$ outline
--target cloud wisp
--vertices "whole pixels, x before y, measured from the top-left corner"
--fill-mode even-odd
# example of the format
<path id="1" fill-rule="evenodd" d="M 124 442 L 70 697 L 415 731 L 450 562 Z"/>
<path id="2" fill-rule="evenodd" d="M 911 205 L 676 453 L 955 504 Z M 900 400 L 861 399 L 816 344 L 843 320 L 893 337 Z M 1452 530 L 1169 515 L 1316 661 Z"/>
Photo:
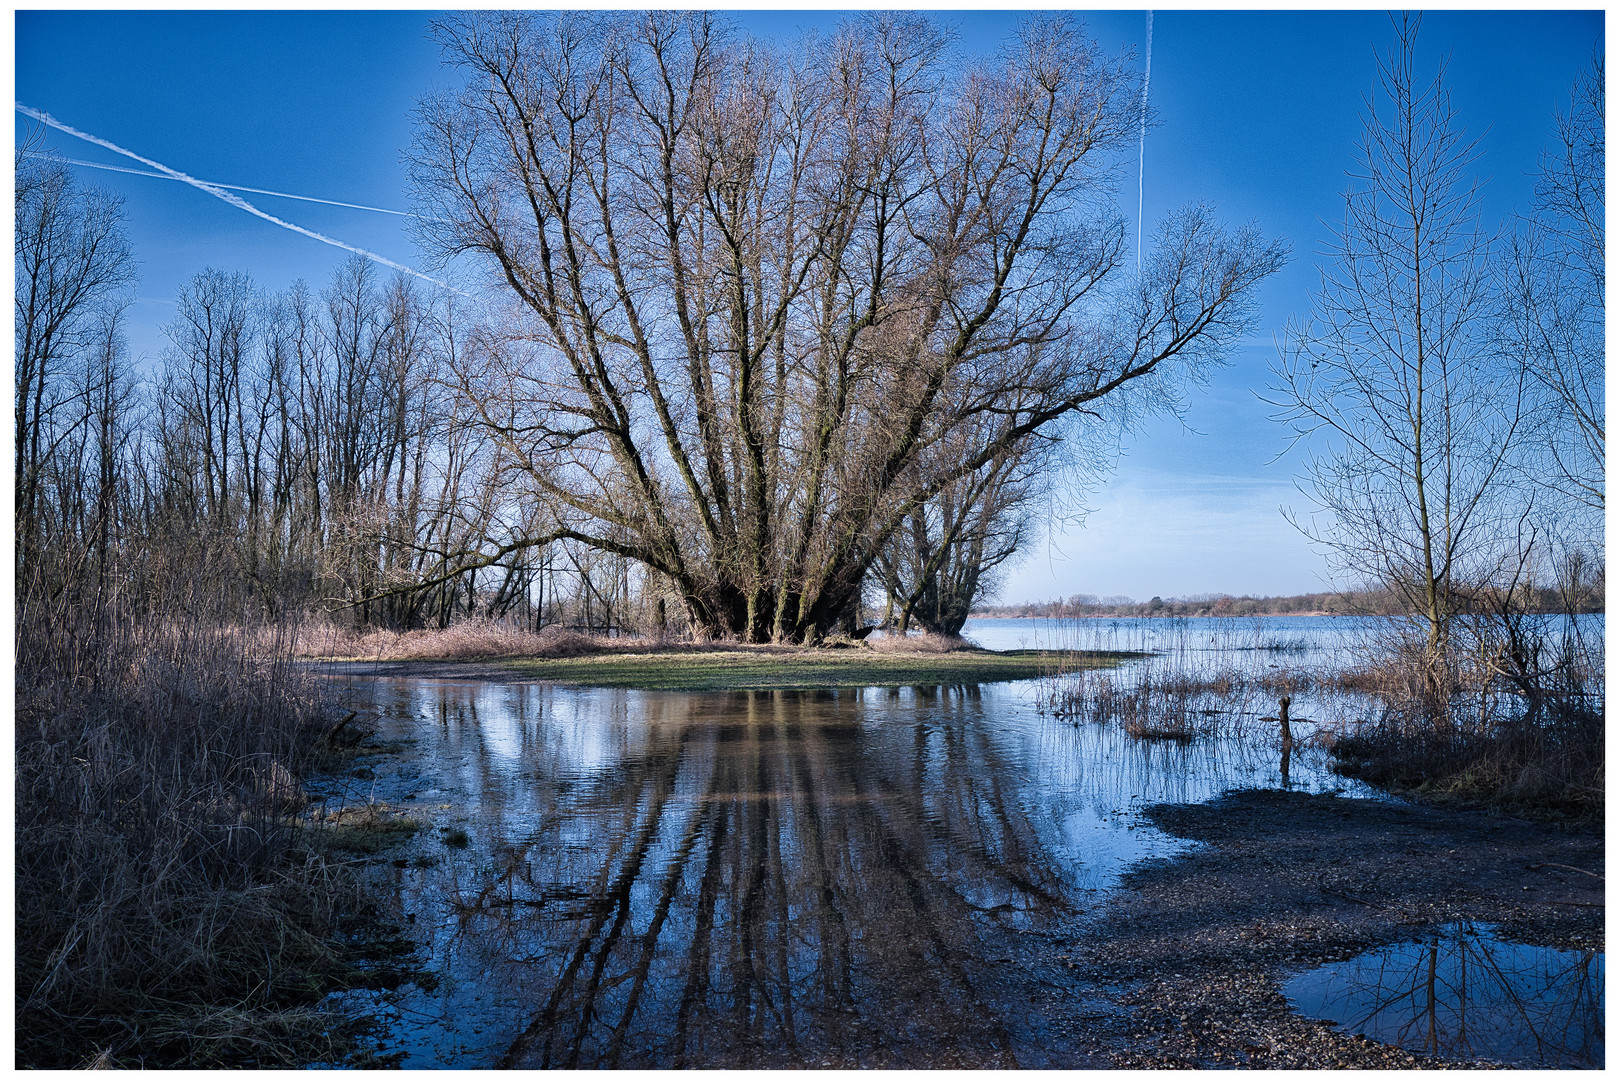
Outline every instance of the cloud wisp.
<path id="1" fill-rule="evenodd" d="M 213 188 L 267 195 L 282 198 L 403 217 L 420 217 L 409 212 L 276 191 L 222 183 L 215 181 L 198 181 Z M 30 151 L 30 155 L 66 164 L 131 175 L 182 182 L 178 177 L 161 172 L 131 168 L 72 158 L 44 152 Z"/>
<path id="2" fill-rule="evenodd" d="M 187 184 L 275 225 L 318 241 L 362 256 L 384 266 L 406 273 L 452 292 L 461 292 L 445 282 L 374 252 L 347 243 L 287 221 L 260 209 L 222 186 L 203 181 L 131 151 L 109 141 L 64 124 L 48 114 L 20 103 L 14 105 L 18 112 L 64 133 L 104 148 L 154 169 L 164 176 Z"/>

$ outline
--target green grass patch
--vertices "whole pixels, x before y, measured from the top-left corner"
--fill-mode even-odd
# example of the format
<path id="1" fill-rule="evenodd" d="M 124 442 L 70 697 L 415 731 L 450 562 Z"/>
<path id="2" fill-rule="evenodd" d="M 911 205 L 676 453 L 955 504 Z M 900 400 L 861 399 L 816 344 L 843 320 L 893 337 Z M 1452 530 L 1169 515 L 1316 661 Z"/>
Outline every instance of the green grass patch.
<path id="1" fill-rule="evenodd" d="M 359 854 L 374 854 L 410 838 L 421 828 L 420 822 L 413 818 L 395 814 L 386 807 L 369 804 L 334 812 L 318 822 L 318 837 L 328 849 Z"/>
<path id="2" fill-rule="evenodd" d="M 1081 667 L 1111 667 L 1140 654 L 1043 650 L 996 652 L 976 650 L 918 654 L 857 649 L 837 650 L 761 646 L 717 649 L 668 649 L 644 653 L 616 653 L 549 659 L 499 661 L 500 667 L 532 678 L 595 687 L 685 691 L 975 684 L 1035 678 Z"/>

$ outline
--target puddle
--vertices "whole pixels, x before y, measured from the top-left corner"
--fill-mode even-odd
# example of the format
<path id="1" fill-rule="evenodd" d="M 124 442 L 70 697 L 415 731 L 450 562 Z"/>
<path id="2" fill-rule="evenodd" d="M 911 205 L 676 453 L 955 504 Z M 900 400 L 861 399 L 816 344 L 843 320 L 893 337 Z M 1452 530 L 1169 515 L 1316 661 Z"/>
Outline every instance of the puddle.
<path id="1" fill-rule="evenodd" d="M 1285 984 L 1282 991 L 1303 1016 L 1335 1020 L 1342 1030 L 1440 1058 L 1489 1060 L 1522 1067 L 1565 1068 L 1602 1068 L 1604 1064 L 1604 954 L 1523 945 L 1501 940 L 1490 926 L 1457 922 L 1420 941 L 1392 946 L 1298 975 Z"/>
<path id="2" fill-rule="evenodd" d="M 1236 787 L 1281 784 L 1276 748 L 1230 740 L 1180 746 L 1136 743 L 1114 729 L 1042 717 L 1034 685 L 683 694 L 408 679 L 351 681 L 342 693 L 377 718 L 380 736 L 407 746 L 370 762 L 373 775 L 345 790 L 334 780 L 322 794 L 333 800 L 378 800 L 418 816 L 426 827 L 378 868 L 438 985 L 348 999 L 382 1021 L 405 1067 L 664 1067 L 697 1066 L 1051 1067 L 1086 1064 L 1077 1009 L 1094 996 L 1067 964 L 1065 936 L 1132 863 L 1189 847 L 1144 823 L 1136 810 L 1151 803 L 1201 801 Z M 1292 783 L 1309 791 L 1350 787 L 1312 757 L 1293 762 Z"/>

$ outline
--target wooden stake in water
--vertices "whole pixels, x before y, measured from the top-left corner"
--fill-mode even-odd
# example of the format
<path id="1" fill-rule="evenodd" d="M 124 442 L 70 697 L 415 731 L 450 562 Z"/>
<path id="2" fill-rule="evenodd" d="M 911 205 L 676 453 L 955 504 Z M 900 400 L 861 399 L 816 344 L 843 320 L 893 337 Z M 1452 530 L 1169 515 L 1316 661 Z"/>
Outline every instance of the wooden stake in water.
<path id="1" fill-rule="evenodd" d="M 1288 786 L 1291 755 L 1294 743 L 1289 712 L 1292 697 L 1284 695 L 1279 700 L 1279 716 L 1260 718 L 1266 722 L 1280 723 L 1281 732 L 1281 755 L 1280 770 L 1283 787 Z M 1310 722 L 1300 718 L 1293 718 L 1303 722 Z"/>

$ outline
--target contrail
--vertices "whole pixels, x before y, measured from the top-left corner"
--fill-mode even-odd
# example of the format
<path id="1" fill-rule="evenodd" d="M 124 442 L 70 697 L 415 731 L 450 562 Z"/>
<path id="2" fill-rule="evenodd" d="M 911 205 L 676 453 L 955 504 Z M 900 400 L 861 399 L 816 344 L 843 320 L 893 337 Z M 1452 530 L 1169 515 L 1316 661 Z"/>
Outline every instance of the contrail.
<path id="1" fill-rule="evenodd" d="M 289 199 L 405 217 L 421 217 L 412 213 L 345 202 L 211 181 L 199 181 L 209 186 L 229 190 L 260 194 Z M 145 177 L 177 181 L 179 178 L 160 172 L 129 168 L 77 159 L 39 151 L 29 151 L 30 155 L 66 164 Z"/>
<path id="2" fill-rule="evenodd" d="M 16 102 L 16 110 L 51 127 L 80 139 L 103 147 L 158 171 L 169 178 L 179 180 L 273 224 L 324 243 L 362 256 L 387 267 L 398 270 L 453 292 L 462 292 L 444 282 L 371 251 L 360 248 L 284 220 L 261 210 L 246 200 L 217 185 L 202 181 L 105 140 L 62 123 L 43 112 Z"/>
<path id="3" fill-rule="evenodd" d="M 1143 174 L 1145 162 L 1145 142 L 1149 84 L 1151 72 L 1151 62 L 1153 14 L 1151 9 L 1146 12 L 1146 57 L 1141 105 L 1141 125 L 1139 151 L 1138 218 L 1138 237 L 1136 259 L 1138 273 L 1140 271 L 1143 225 Z"/>

